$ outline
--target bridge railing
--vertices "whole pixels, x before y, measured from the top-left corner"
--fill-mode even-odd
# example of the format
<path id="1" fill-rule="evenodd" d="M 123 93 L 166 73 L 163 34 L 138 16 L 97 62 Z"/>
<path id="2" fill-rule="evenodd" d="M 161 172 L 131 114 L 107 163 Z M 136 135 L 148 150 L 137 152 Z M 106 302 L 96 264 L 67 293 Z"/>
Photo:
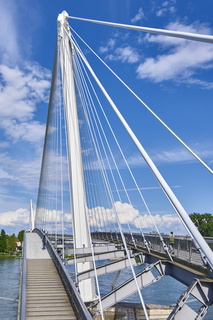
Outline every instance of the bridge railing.
<path id="1" fill-rule="evenodd" d="M 20 292 L 19 311 L 18 315 L 18 319 L 22 320 L 26 320 L 26 233 L 25 231 L 24 238 L 24 239 L 22 251 L 22 258 L 21 283 L 20 288 L 21 288 Z"/>
<path id="2" fill-rule="evenodd" d="M 46 247 L 57 269 L 64 286 L 71 304 L 76 315 L 77 319 L 88 320 L 92 320 L 91 314 L 90 314 L 81 298 L 79 293 L 76 287 L 67 270 L 52 244 L 47 237 L 46 240 Z M 33 232 L 36 232 L 42 239 L 44 235 L 44 234 L 41 230 L 35 228 Z"/>
<path id="3" fill-rule="evenodd" d="M 187 236 L 174 236 L 174 242 L 173 246 L 174 252 L 175 257 L 189 262 L 192 262 L 199 265 L 203 265 L 203 262 L 197 250 L 191 237 Z M 144 239 L 146 239 L 149 249 L 156 252 L 165 253 L 162 242 L 157 234 L 144 234 L 144 238 L 143 238 L 141 234 L 137 233 L 129 234 L 131 233 L 124 233 L 125 238 L 128 244 L 136 247 L 141 247 L 147 249 Z M 121 234 L 113 232 L 94 232 L 93 235 L 98 238 L 104 239 L 110 241 L 115 241 L 122 242 Z M 162 235 L 165 244 L 169 247 L 169 235 Z M 213 247 L 213 238 L 204 238 L 212 249 Z"/>

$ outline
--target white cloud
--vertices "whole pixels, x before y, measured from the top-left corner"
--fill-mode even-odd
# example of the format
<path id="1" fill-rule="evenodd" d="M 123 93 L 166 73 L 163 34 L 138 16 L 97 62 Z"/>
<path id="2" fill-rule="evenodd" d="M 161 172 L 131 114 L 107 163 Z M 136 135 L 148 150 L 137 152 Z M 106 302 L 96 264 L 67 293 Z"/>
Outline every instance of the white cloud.
<path id="1" fill-rule="evenodd" d="M 175 13 L 176 9 L 175 7 L 176 1 L 177 0 L 171 0 L 169 1 L 165 1 L 163 2 L 161 7 L 156 11 L 156 16 L 160 17 L 165 15 L 167 14 L 171 14 Z"/>
<path id="2" fill-rule="evenodd" d="M 110 209 L 102 207 L 96 207 L 92 209 L 88 209 L 89 219 L 91 227 L 92 226 L 100 229 L 106 226 L 107 227 L 113 224 L 117 225 L 116 213 L 119 220 L 122 225 L 126 225 L 128 224 L 134 228 L 142 228 L 142 230 L 147 229 L 151 230 L 155 230 L 154 225 L 150 216 L 148 213 L 142 214 L 130 204 L 118 201 L 114 203 L 114 207 Z M 180 220 L 177 215 L 173 214 L 162 214 L 157 213 L 153 214 L 152 213 L 152 217 L 159 229 L 166 233 L 168 229 L 177 230 L 181 230 Z"/>
<path id="3" fill-rule="evenodd" d="M 113 50 L 116 43 L 116 40 L 114 38 L 110 38 L 107 43 L 106 46 L 101 46 L 99 49 L 99 50 L 101 53 L 105 53 L 111 50 Z"/>
<path id="4" fill-rule="evenodd" d="M 8 65 L 14 65 L 21 62 L 21 60 L 26 60 L 26 55 L 30 55 L 32 48 L 32 44 L 33 34 L 39 26 L 39 29 L 42 23 L 41 19 L 43 14 L 39 3 L 33 6 L 32 3 L 28 3 L 28 1 L 22 0 L 17 2 L 16 0 L 6 0 L 8 1 L 0 0 L 0 10 L 1 14 L 0 25 L 0 47 L 1 63 Z"/>
<path id="5" fill-rule="evenodd" d="M 182 162 L 191 161 L 195 159 L 191 154 L 190 152 L 185 149 L 173 149 L 175 150 L 163 151 L 157 154 L 153 155 L 152 159 L 156 162 L 165 163 L 173 163 Z"/>
<path id="6" fill-rule="evenodd" d="M 47 101 L 48 93 L 49 95 L 50 79 L 50 73 L 48 70 L 38 66 L 39 65 L 28 64 L 25 68 L 21 68 L 17 66 L 13 68 L 5 65 L 0 65 L 0 74 L 2 80 L 0 86 L 0 106 L 1 104 L 0 113 L 1 118 L 11 118 L 21 120 L 27 120 L 32 118 L 36 107 L 36 103 L 43 101 Z"/>
<path id="7" fill-rule="evenodd" d="M 99 48 L 99 50 L 101 53 L 105 53 L 108 52 L 108 47 L 104 46 L 106 47 L 102 46 Z"/>
<path id="8" fill-rule="evenodd" d="M 0 86 L 0 115 L 1 119 L 0 126 L 4 131 L 5 135 L 14 141 L 21 139 L 22 140 L 30 142 L 38 142 L 43 138 L 44 132 L 44 126 L 37 121 L 33 121 L 34 114 L 36 110 L 37 103 L 43 102 L 47 102 L 49 93 L 50 81 L 50 72 L 36 64 L 28 64 L 23 68 L 17 66 L 13 68 L 5 65 L 0 65 L 0 74 L 2 80 Z"/>
<path id="9" fill-rule="evenodd" d="M 201 43 L 193 41 L 182 40 L 170 37 L 150 35 L 152 36 L 146 36 L 147 42 L 160 44 L 161 49 L 167 49 L 168 53 L 159 54 L 155 57 L 147 58 L 137 67 L 137 74 L 139 78 L 144 79 L 146 78 L 156 82 L 168 80 L 181 81 L 190 81 L 196 73 L 198 69 L 206 68 L 212 68 L 213 56 L 213 48 L 211 44 Z M 189 32 L 210 33 L 210 30 L 206 26 L 197 24 L 188 26 L 183 25 L 177 22 L 168 25 L 167 29 L 179 30 Z"/>
<path id="10" fill-rule="evenodd" d="M 21 140 L 27 142 L 38 144 L 38 142 L 43 142 L 44 135 L 45 129 L 45 125 L 41 124 L 37 121 L 25 122 L 20 123 L 15 120 L 6 120 L 2 123 L 4 123 L 5 133 L 6 136 L 13 140 L 13 142 L 18 142 L 16 141 Z"/>
<path id="11" fill-rule="evenodd" d="M 114 33 L 113 37 L 108 40 L 106 46 L 100 46 L 99 51 L 103 54 L 105 54 L 105 59 L 112 61 L 120 61 L 123 63 L 127 63 L 131 64 L 135 63 L 139 61 L 140 56 L 136 48 L 133 47 L 129 45 L 118 46 L 119 40 L 126 41 L 129 43 L 129 33 L 122 34 L 116 33 Z M 117 48 L 115 48 L 116 46 L 117 44 Z"/>
<path id="12" fill-rule="evenodd" d="M 111 38 L 110 38 L 107 45 L 108 45 L 109 48 L 112 49 L 114 48 L 116 42 L 115 39 Z"/>
<path id="13" fill-rule="evenodd" d="M 128 63 L 132 64 L 138 62 L 140 57 L 136 49 L 130 46 L 125 46 L 127 47 L 119 47 L 115 50 L 113 54 L 109 54 L 106 58 L 109 60 L 113 61 L 117 61 L 119 60 L 124 63 Z"/>
<path id="14" fill-rule="evenodd" d="M 134 208 L 131 204 L 126 203 L 122 203 L 118 201 L 114 203 L 114 207 L 110 209 L 108 208 L 100 207 L 96 207 L 92 209 L 88 209 L 89 218 L 90 224 L 91 226 L 102 227 L 106 224 L 108 225 L 112 223 L 116 224 L 117 223 L 116 214 L 117 212 L 118 218 L 121 224 L 128 224 L 126 223 L 134 224 L 139 214 L 139 211 L 135 209 Z"/>
<path id="15" fill-rule="evenodd" d="M 40 141 L 44 132 L 44 126 L 34 119 L 38 103 L 43 102 L 47 103 L 49 94 L 50 80 L 50 71 L 31 61 L 26 61 L 21 55 L 28 44 L 28 38 L 24 37 L 27 44 L 21 48 L 23 31 L 25 34 L 27 30 L 21 30 L 20 15 L 26 6 L 21 10 L 22 3 L 17 4 L 15 0 L 9 0 L 5 2 L 0 1 L 0 6 L 2 17 L 0 21 L 0 52 L 1 56 L 0 75 L 0 119 L 1 117 L 0 127 L 3 131 L 6 138 L 15 142 L 19 140 L 35 143 Z M 30 8 L 31 12 L 34 10 Z"/>
<path id="16" fill-rule="evenodd" d="M 159 230 L 160 230 L 165 233 L 166 233 L 169 228 L 169 230 L 171 229 L 174 231 L 179 230 L 181 229 L 180 220 L 177 215 L 173 214 L 165 214 L 159 215 L 161 214 L 154 214 L 156 215 L 152 215 L 152 217 Z M 157 231 L 155 229 L 151 218 L 150 215 L 146 214 L 140 216 L 137 222 L 137 226 L 139 227 L 139 226 L 143 229 L 148 229 L 152 228 L 154 232 L 155 231 Z"/>
<path id="17" fill-rule="evenodd" d="M 5 1 L 0 1 L 0 9 L 1 13 L 0 26 L 0 54 L 1 58 L 0 67 L 0 128 L 1 140 L 0 144 L 1 152 L 4 148 L 8 152 L 0 153 L 0 179 L 1 205 L 0 224 L 6 226 L 13 226 L 26 223 L 25 219 L 28 214 L 26 209 L 16 209 L 25 207 L 28 195 L 36 197 L 36 192 L 34 193 L 38 186 L 42 153 L 41 150 L 44 134 L 45 124 L 39 121 L 37 117 L 37 111 L 45 105 L 47 106 L 49 94 L 51 72 L 38 64 L 30 60 L 29 56 L 32 37 L 41 15 L 37 12 L 35 8 L 22 1 L 18 3 L 14 0 L 9 0 Z"/>
<path id="18" fill-rule="evenodd" d="M 17 180 L 17 178 L 13 175 L 12 175 L 8 172 L 2 168 L 0 168 L 0 181 L 1 179 L 8 180 Z"/>
<path id="19" fill-rule="evenodd" d="M 50 72 L 34 63 L 26 63 L 24 67 L 20 65 L 13 67 L 5 65 L 0 65 L 0 114 L 1 120 L 0 125 L 1 131 L 7 141 L 3 141 L 0 146 L 7 148 L 8 153 L 0 153 L 0 180 L 1 184 L 7 186 L 7 193 L 11 193 L 11 188 L 18 187 L 23 188 L 23 193 L 26 189 L 35 190 L 38 185 L 40 171 L 41 157 L 41 148 L 43 141 L 45 125 L 34 119 L 38 103 L 47 101 L 49 93 L 50 79 Z M 8 208 L 8 203 L 1 202 L 1 208 L 7 210 Z M 20 152 L 19 147 L 16 143 L 21 142 L 26 143 L 21 145 L 23 157 Z M 12 200 L 22 206 L 19 195 L 19 200 Z M 25 154 L 23 154 L 23 147 L 25 147 Z M 15 207 L 12 203 L 9 207 Z M 30 149 L 31 155 L 27 154 Z M 10 143 L 13 143 L 12 148 Z"/>
<path id="20" fill-rule="evenodd" d="M 0 142 L 0 147 L 1 149 L 6 148 L 10 147 L 9 146 L 9 143 L 5 141 L 1 141 L 3 142 Z"/>
<path id="21" fill-rule="evenodd" d="M 144 13 L 142 7 L 140 7 L 137 13 L 131 20 L 132 23 L 135 23 L 143 19 L 144 15 Z"/>
<path id="22" fill-rule="evenodd" d="M 15 118 L 21 120 L 27 120 L 32 118 L 34 110 L 35 110 L 35 106 L 30 99 L 28 92 L 29 90 L 24 79 L 24 74 L 17 68 L 10 68 L 5 65 L 0 65 L 0 72 L 2 80 L 0 88 L 0 115 L 1 119 L 10 118 Z"/>
<path id="23" fill-rule="evenodd" d="M 121 225 L 123 229 L 127 229 L 127 225 L 129 224 L 130 228 L 135 231 L 141 229 L 145 232 L 156 231 L 153 221 L 153 219 L 158 228 L 161 232 L 167 233 L 172 230 L 176 233 L 181 234 L 185 234 L 186 232 L 179 219 L 176 214 L 158 212 L 158 213 L 153 212 L 151 217 L 148 213 L 142 214 L 129 203 L 122 203 L 118 201 L 114 203 L 113 208 L 105 208 L 100 206 L 87 210 L 89 221 L 90 227 L 94 228 L 98 230 L 103 230 L 106 226 L 106 228 L 113 229 L 113 224 L 118 229 L 116 214 L 118 218 Z M 71 231 L 72 219 L 71 213 L 65 213 L 62 215 L 62 211 L 58 210 L 50 210 L 43 208 L 37 209 L 37 224 L 42 223 L 44 214 L 45 218 L 47 231 L 49 224 L 50 233 L 57 223 L 58 230 L 60 230 L 62 222 L 62 216 L 65 228 L 68 233 Z"/>
<path id="24" fill-rule="evenodd" d="M 20 208 L 14 211 L 9 211 L 0 213 L 0 217 L 1 225 L 2 227 L 7 226 L 7 227 L 10 226 L 18 228 L 16 227 L 20 226 L 22 229 L 24 224 L 26 226 L 29 222 L 29 210 L 22 208 Z"/>
<path id="25" fill-rule="evenodd" d="M 179 147 L 173 149 L 167 150 L 163 150 L 159 152 L 150 152 L 149 154 L 152 160 L 156 163 L 164 163 L 162 164 L 168 163 L 166 164 L 173 163 L 178 163 L 182 162 L 184 163 L 188 162 L 197 161 L 193 155 L 186 149 L 183 147 Z M 191 148 L 199 157 L 205 161 L 209 161 L 213 158 L 213 153 L 212 146 L 207 144 L 194 144 Z M 140 154 L 135 154 L 137 155 L 133 155 L 127 159 L 127 161 L 129 165 L 134 167 L 136 166 L 140 167 L 144 167 L 146 164 L 143 158 Z"/>
<path id="26" fill-rule="evenodd" d="M 38 184 L 39 177 L 40 171 L 40 156 L 31 161 L 26 161 L 23 157 L 23 160 L 19 160 L 15 158 L 10 157 L 8 154 L 4 153 L 3 152 L 0 156 L 1 169 L 0 172 L 0 178 L 1 184 L 17 186 L 17 185 L 20 186 L 24 187 L 28 189 L 33 189 L 37 188 Z"/>

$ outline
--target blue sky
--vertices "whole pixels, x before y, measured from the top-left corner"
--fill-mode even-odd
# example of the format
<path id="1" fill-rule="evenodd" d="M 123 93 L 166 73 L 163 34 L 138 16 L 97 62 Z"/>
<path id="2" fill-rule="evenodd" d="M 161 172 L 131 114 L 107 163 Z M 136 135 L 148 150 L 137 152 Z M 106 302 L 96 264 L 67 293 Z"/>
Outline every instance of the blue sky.
<path id="1" fill-rule="evenodd" d="M 0 22 L 0 153 L 0 228 L 4 228 L 8 233 L 15 232 L 28 226 L 30 198 L 36 203 L 49 91 L 56 39 L 58 14 L 65 10 L 72 16 L 159 28 L 207 34 L 213 34 L 212 12 L 213 6 L 210 1 L 202 2 L 195 0 L 186 2 L 181 0 L 162 1 L 102 0 L 53 1 L 0 0 L 1 17 Z M 213 128 L 212 124 L 213 112 L 212 106 L 213 98 L 213 45 L 159 36 L 92 24 L 85 22 L 70 20 L 70 24 L 101 57 L 154 111 L 212 168 L 213 164 Z M 212 189 L 212 175 L 188 154 L 137 101 L 128 96 L 121 95 L 120 87 L 116 88 L 109 75 L 86 49 L 83 50 L 99 76 L 104 78 L 106 87 L 144 146 L 181 201 L 187 212 L 212 213 L 213 204 Z M 129 149 L 128 159 L 136 172 L 144 167 L 134 149 Z M 166 220 L 170 212 L 153 205 L 154 216 Z M 151 181 L 140 187 L 147 188 L 155 186 Z M 173 228 L 176 221 L 171 219 L 169 227 Z M 152 195 L 145 191 L 151 200 Z"/>

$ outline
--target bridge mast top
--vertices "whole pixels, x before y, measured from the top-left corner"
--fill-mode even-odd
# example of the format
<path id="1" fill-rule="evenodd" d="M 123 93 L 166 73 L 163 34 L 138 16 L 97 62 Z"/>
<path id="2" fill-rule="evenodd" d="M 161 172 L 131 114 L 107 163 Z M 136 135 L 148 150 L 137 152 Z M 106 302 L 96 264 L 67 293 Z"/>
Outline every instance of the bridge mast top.
<path id="1" fill-rule="evenodd" d="M 65 11 L 62 12 L 62 13 L 58 15 L 58 17 L 57 21 L 61 23 L 61 25 L 68 27 L 66 28 L 68 32 L 69 28 L 68 21 L 67 21 L 69 16 L 67 12 Z"/>

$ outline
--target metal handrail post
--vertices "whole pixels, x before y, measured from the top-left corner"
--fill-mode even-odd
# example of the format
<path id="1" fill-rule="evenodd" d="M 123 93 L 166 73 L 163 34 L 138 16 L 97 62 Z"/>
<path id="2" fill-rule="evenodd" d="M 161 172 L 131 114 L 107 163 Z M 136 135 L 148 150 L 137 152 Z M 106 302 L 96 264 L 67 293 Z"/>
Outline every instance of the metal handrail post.
<path id="1" fill-rule="evenodd" d="M 23 246 L 22 251 L 22 266 L 21 283 L 21 291 L 20 300 L 21 298 L 20 307 L 20 320 L 26 320 L 26 232 L 25 230 Z"/>

